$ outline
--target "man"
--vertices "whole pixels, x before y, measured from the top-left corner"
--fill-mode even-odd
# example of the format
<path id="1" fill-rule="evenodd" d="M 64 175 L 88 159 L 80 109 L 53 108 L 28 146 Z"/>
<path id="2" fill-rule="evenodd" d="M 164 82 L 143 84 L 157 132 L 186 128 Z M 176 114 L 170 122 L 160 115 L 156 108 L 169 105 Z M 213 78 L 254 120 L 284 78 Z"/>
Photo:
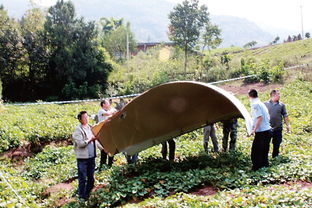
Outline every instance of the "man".
<path id="1" fill-rule="evenodd" d="M 163 159 L 165 159 L 166 161 L 167 157 L 167 142 L 169 145 L 169 161 L 174 161 L 175 153 L 175 141 L 172 139 L 169 140 L 161 143 L 162 145 L 162 149 L 161 151 Z"/>
<path id="2" fill-rule="evenodd" d="M 280 94 L 278 90 L 272 90 L 270 94 L 270 100 L 266 102 L 265 103 L 265 104 L 268 109 L 270 117 L 270 122 L 272 129 L 272 135 L 273 141 L 272 139 L 273 146 L 273 150 L 272 157 L 274 158 L 278 156 L 279 154 L 279 148 L 282 141 L 283 118 L 286 125 L 286 130 L 288 133 L 290 129 L 288 117 L 285 105 L 281 102 L 279 102 L 280 98 Z"/>
<path id="3" fill-rule="evenodd" d="M 100 105 L 101 107 L 99 111 L 98 112 L 98 118 L 99 122 L 103 121 L 107 119 L 113 115 L 116 111 L 116 109 L 110 107 L 110 102 L 108 100 L 105 100 L 101 101 Z"/>
<path id="4" fill-rule="evenodd" d="M 226 152 L 228 148 L 228 143 L 229 137 L 230 135 L 230 141 L 229 150 L 235 150 L 236 146 L 237 134 L 237 128 L 238 124 L 237 122 L 237 118 L 231 118 L 233 119 L 226 120 L 222 122 L 223 124 L 223 136 L 222 141 L 223 151 Z"/>
<path id="5" fill-rule="evenodd" d="M 111 109 L 110 104 L 111 103 L 107 100 L 102 100 L 100 104 L 101 108 L 98 113 L 98 121 L 100 122 L 105 120 L 112 116 L 116 111 L 115 109 Z M 111 157 L 107 155 L 103 148 L 101 151 L 101 156 L 99 170 L 100 171 L 103 165 L 106 164 L 107 159 L 108 157 L 108 166 L 111 167 L 113 163 L 114 156 Z"/>
<path id="6" fill-rule="evenodd" d="M 219 152 L 218 145 L 217 137 L 216 136 L 214 124 L 210 125 L 208 125 L 204 127 L 204 131 L 203 144 L 205 152 L 208 153 L 208 144 L 209 138 L 210 136 L 213 144 L 214 152 Z"/>
<path id="7" fill-rule="evenodd" d="M 72 136 L 73 140 L 74 148 L 77 160 L 78 172 L 78 183 L 79 181 L 78 190 L 78 194 L 80 199 L 87 200 L 94 185 L 94 179 L 95 161 L 96 153 L 95 142 L 96 138 L 93 134 L 90 126 L 88 123 L 88 115 L 86 111 L 81 111 L 77 117 L 80 123 L 76 128 Z"/>
<path id="8" fill-rule="evenodd" d="M 270 118 L 269 115 L 268 110 L 264 104 L 260 100 L 258 97 L 258 93 L 255 89 L 251 89 L 248 94 L 250 100 L 253 123 L 251 135 L 255 135 L 254 140 L 252 146 L 251 154 L 251 158 L 253 165 L 252 170 L 257 170 L 263 167 L 268 167 L 269 164 L 268 159 L 268 155 L 271 136 Z"/>

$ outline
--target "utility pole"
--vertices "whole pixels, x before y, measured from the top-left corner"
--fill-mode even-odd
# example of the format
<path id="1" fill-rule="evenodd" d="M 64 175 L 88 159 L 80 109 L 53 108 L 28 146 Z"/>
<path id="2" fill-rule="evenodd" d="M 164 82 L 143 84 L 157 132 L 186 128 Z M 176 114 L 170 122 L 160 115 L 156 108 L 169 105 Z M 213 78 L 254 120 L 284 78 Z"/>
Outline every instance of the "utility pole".
<path id="1" fill-rule="evenodd" d="M 129 59 L 129 40 L 128 29 L 127 27 L 126 34 L 126 58 L 128 62 Z"/>
<path id="2" fill-rule="evenodd" d="M 303 16 L 302 9 L 302 5 L 300 5 L 301 21 L 301 25 L 302 33 L 302 44 L 304 40 L 304 36 L 303 23 Z"/>

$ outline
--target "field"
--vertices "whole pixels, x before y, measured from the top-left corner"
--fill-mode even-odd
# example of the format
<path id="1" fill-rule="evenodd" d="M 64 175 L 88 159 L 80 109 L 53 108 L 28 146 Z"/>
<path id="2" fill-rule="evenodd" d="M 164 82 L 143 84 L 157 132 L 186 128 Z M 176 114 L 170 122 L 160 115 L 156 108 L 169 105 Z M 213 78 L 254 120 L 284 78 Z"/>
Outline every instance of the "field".
<path id="1" fill-rule="evenodd" d="M 237 151 L 217 154 L 211 152 L 207 154 L 203 151 L 202 142 L 202 130 L 198 130 L 176 138 L 176 161 L 172 163 L 161 159 L 160 146 L 155 146 L 140 153 L 138 163 L 134 165 L 127 165 L 123 154 L 117 155 L 113 166 L 95 174 L 96 180 L 96 186 L 89 201 L 84 203 L 77 201 L 76 195 L 77 191 L 76 164 L 70 137 L 73 130 L 77 123 L 75 116 L 81 110 L 88 110 L 90 114 L 97 113 L 98 105 L 93 103 L 63 105 L 18 106 L 20 107 L 7 106 L 1 111 L 0 131 L 2 156 L 0 162 L 1 167 L 0 190 L 0 207 L 114 207 L 118 206 L 133 207 L 310 207 L 312 203 L 312 154 L 310 150 L 312 142 L 312 117 L 310 113 L 312 109 L 312 82 L 296 80 L 281 87 L 282 101 L 286 103 L 292 129 L 292 133 L 284 135 L 280 157 L 270 160 L 270 166 L 255 172 L 251 171 L 250 153 L 252 138 L 246 136 L 243 120 L 239 120 L 238 146 Z M 236 95 L 248 107 L 248 101 L 245 95 Z M 17 146 L 22 146 L 19 151 L 26 151 L 29 155 L 17 154 Z M 261 93 L 261 99 L 266 101 L 269 92 Z M 221 128 L 217 128 L 217 137 L 222 138 Z"/>

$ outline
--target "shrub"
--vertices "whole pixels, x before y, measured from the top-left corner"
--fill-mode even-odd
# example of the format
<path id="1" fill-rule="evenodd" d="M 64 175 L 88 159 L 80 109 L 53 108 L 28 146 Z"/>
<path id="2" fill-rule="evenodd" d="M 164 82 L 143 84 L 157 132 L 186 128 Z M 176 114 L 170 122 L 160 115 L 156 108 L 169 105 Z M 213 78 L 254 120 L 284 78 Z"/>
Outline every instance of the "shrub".
<path id="1" fill-rule="evenodd" d="M 2 82 L 0 78 L 0 102 L 2 99 Z"/>

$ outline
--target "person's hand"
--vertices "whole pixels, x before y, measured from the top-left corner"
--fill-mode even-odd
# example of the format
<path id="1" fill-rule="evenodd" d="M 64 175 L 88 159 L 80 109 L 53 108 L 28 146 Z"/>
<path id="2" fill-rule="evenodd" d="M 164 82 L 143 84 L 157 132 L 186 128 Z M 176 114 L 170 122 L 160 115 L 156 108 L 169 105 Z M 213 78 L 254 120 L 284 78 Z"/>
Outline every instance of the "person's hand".
<path id="1" fill-rule="evenodd" d="M 87 140 L 87 142 L 88 144 L 93 141 L 97 140 L 97 137 L 93 136 L 93 137 Z"/>
<path id="2" fill-rule="evenodd" d="M 249 133 L 251 134 L 247 136 L 251 136 L 255 135 L 255 129 L 252 129 L 251 133 Z"/>
<path id="3" fill-rule="evenodd" d="M 289 133 L 290 133 L 290 125 L 286 125 L 286 132 Z"/>

